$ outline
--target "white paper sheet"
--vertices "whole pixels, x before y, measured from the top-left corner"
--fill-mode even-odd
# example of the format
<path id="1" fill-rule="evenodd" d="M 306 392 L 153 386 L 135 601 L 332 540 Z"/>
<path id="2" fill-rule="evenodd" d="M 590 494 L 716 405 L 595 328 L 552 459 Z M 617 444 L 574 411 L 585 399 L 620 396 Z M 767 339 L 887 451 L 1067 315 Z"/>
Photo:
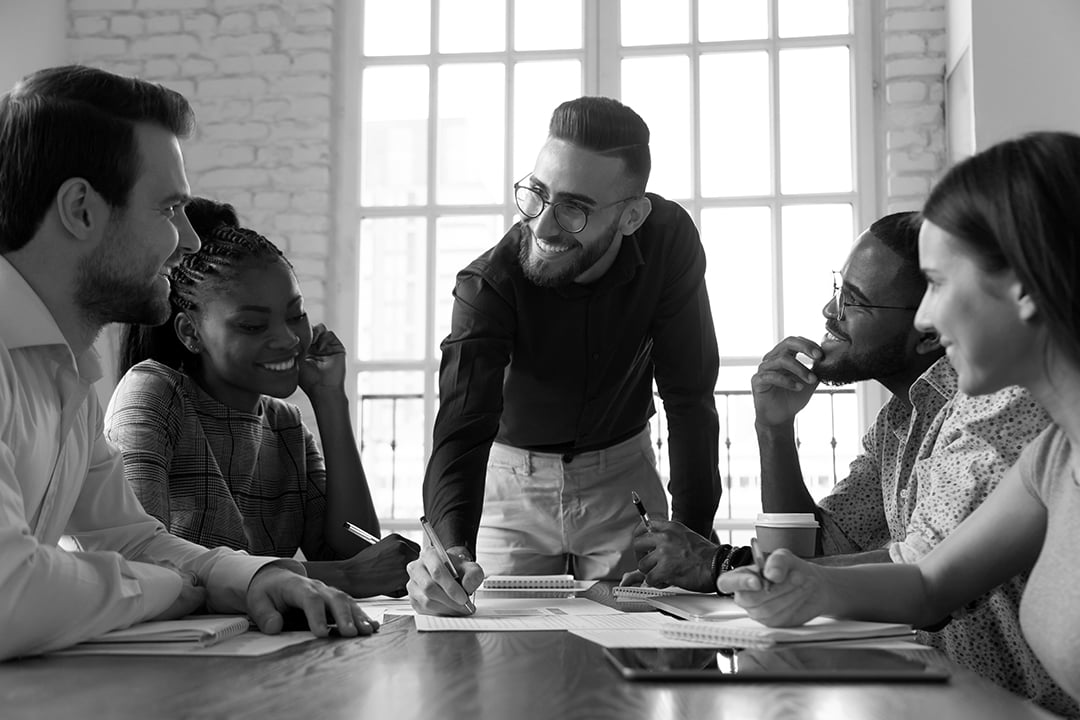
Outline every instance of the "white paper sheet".
<path id="1" fill-rule="evenodd" d="M 493 613 L 481 615 L 479 606 L 477 615 L 466 617 L 448 617 L 416 614 L 416 626 L 419 631 L 471 631 L 475 632 L 561 630 L 592 628 L 623 629 L 658 629 L 661 625 L 678 622 L 660 613 L 624 613 L 608 608 L 611 612 L 600 614 L 575 614 L 559 612 L 554 608 L 545 609 L 543 605 L 538 605 L 531 614 L 506 616 Z"/>

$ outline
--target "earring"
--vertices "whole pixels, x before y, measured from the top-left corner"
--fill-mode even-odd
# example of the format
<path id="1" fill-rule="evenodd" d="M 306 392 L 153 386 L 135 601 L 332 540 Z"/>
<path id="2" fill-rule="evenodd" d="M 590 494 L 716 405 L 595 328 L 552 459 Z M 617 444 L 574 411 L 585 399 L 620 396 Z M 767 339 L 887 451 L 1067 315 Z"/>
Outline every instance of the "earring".
<path id="1" fill-rule="evenodd" d="M 186 344 L 185 347 L 193 354 L 198 354 L 200 351 L 200 346 L 198 342 L 193 340 Z"/>

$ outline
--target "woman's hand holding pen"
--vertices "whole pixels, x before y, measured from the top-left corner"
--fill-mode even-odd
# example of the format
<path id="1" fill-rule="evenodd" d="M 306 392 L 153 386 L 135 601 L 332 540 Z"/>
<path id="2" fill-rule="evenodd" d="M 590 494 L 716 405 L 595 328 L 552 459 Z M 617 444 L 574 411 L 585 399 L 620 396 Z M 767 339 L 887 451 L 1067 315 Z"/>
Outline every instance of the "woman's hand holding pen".
<path id="1" fill-rule="evenodd" d="M 410 563 L 407 567 L 409 578 L 407 589 L 413 609 L 419 613 L 433 615 L 469 615 L 473 613 L 470 597 L 484 580 L 484 573 L 479 564 L 472 560 L 463 546 L 447 548 L 446 552 L 460 578 L 460 583 L 444 564 L 436 548 L 428 546 L 422 550 L 418 559 Z"/>
<path id="2" fill-rule="evenodd" d="M 721 592 L 734 594 L 735 603 L 747 610 L 750 616 L 765 625 L 779 627 L 800 625 L 817 616 L 830 613 L 830 596 L 837 590 L 828 577 L 828 569 L 801 559 L 783 548 L 770 554 L 764 564 L 764 576 L 770 583 L 763 583 L 756 567 L 749 566 L 722 573 L 717 584 Z"/>

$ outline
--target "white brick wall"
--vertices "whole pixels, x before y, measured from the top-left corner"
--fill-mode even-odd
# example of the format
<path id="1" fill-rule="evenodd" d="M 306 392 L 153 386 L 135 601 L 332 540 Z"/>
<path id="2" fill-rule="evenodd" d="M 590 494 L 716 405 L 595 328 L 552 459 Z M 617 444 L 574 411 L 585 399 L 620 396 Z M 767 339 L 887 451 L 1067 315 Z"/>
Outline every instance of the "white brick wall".
<path id="1" fill-rule="evenodd" d="M 243 223 L 266 235 L 287 253 L 299 276 L 311 318 L 324 320 L 331 231 L 332 89 L 334 0 L 69 0 L 68 48 L 70 60 L 159 82 L 184 94 L 194 106 L 198 121 L 197 134 L 184 145 L 188 175 L 194 193 L 234 204 Z"/>
<path id="2" fill-rule="evenodd" d="M 945 0 L 869 0 L 882 3 L 878 46 L 881 50 L 883 97 L 879 129 L 884 138 L 880 146 L 884 162 L 877 164 L 884 174 L 882 214 L 920 208 L 933 183 L 946 167 L 944 96 L 944 73 L 946 53 L 945 18 Z"/>

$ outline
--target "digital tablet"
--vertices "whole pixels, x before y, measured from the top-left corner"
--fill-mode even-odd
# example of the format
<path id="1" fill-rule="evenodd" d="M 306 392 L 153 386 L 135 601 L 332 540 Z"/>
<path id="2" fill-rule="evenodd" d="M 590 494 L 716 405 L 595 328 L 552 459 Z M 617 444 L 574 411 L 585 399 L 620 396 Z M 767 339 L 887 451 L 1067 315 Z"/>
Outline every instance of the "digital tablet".
<path id="1" fill-rule="evenodd" d="M 800 681 L 833 682 L 945 682 L 949 676 L 948 671 L 883 649 L 865 648 L 831 648 L 815 644 L 811 646 L 786 646 L 767 649 L 666 648 L 604 648 L 605 654 L 622 676 L 632 680 L 750 682 Z"/>

